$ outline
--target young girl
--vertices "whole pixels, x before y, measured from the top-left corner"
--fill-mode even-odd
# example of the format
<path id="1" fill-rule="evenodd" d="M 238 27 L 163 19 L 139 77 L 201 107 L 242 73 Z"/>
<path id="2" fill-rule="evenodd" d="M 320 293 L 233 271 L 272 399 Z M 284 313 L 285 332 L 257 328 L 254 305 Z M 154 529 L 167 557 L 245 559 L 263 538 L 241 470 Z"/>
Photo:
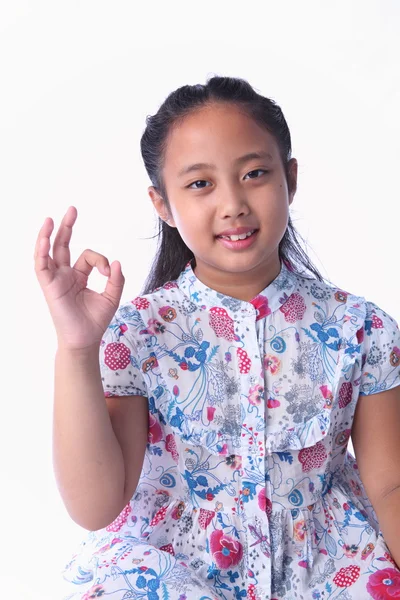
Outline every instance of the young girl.
<path id="1" fill-rule="evenodd" d="M 68 599 L 230 600 L 391 599 L 400 597 L 400 333 L 394 319 L 373 303 L 325 282 L 300 247 L 288 212 L 296 191 L 297 161 L 291 157 L 291 135 L 280 108 L 241 79 L 213 77 L 205 85 L 185 86 L 170 94 L 155 116 L 149 117 L 141 142 L 142 156 L 152 184 L 148 192 L 160 218 L 160 245 L 142 296 L 120 305 L 124 282 L 120 263 L 86 249 L 71 268 L 69 246 L 77 211 L 70 206 L 55 237 L 52 259 L 49 255 L 53 220 L 45 219 L 35 249 L 35 270 L 57 330 L 58 343 L 55 368 L 54 465 L 60 492 L 71 518 L 90 532 L 64 571 Z M 104 293 L 98 294 L 85 287 L 94 266 L 108 278 Z M 358 463 L 346 448 L 351 435 Z"/>

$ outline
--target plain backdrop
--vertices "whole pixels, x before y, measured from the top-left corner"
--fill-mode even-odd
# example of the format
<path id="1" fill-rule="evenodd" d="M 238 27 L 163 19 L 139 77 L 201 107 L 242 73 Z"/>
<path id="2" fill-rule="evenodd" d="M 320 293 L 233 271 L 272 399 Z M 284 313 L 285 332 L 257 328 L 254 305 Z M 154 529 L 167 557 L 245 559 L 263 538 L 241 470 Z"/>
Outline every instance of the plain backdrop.
<path id="1" fill-rule="evenodd" d="M 148 181 L 138 147 L 147 114 L 153 114 L 169 92 L 184 84 L 204 83 L 210 74 L 244 77 L 261 93 L 274 99 L 282 108 L 291 130 L 294 155 L 299 161 L 299 184 L 292 210 L 295 225 L 307 241 L 310 254 L 324 275 L 345 289 L 374 301 L 399 321 L 400 317 L 399 255 L 400 239 L 399 214 L 400 107 L 399 46 L 400 4 L 394 1 L 268 1 L 136 2 L 89 0 L 13 2 L 0 4 L 0 116 L 1 370 L 0 597 L 27 600 L 58 600 L 59 573 L 85 532 L 71 521 L 59 497 L 52 470 L 51 443 L 54 356 L 57 344 L 52 322 L 34 272 L 33 253 L 38 230 L 48 215 L 57 225 L 70 203 L 77 207 L 78 215 L 71 246 L 73 262 L 85 248 L 92 248 L 121 263 L 126 279 L 122 302 L 134 298 L 143 284 L 155 247 L 155 214 L 147 194 Z M 101 291 L 106 280 L 96 272 L 90 279 L 91 288 Z"/>

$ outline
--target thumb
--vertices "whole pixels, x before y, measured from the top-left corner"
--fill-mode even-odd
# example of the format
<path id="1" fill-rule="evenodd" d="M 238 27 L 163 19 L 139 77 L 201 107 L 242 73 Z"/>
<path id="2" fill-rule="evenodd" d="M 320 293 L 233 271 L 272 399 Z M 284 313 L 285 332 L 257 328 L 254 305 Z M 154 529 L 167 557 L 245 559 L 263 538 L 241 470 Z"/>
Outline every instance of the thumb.
<path id="1" fill-rule="evenodd" d="M 125 282 L 125 278 L 122 272 L 121 265 L 119 261 L 114 261 L 110 266 L 110 271 L 104 292 L 101 294 L 115 304 L 119 305 L 123 290 Z"/>

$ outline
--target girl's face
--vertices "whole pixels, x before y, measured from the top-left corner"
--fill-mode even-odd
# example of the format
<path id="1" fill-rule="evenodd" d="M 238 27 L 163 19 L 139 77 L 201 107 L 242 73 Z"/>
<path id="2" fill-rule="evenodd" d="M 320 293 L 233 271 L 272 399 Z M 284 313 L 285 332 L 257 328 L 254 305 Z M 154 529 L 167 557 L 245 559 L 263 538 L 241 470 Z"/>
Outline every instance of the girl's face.
<path id="1" fill-rule="evenodd" d="M 149 187 L 149 194 L 158 213 L 171 227 L 176 227 L 185 243 L 192 251 L 196 260 L 195 274 L 206 285 L 225 294 L 245 300 L 250 300 L 278 275 L 280 268 L 278 246 L 287 228 L 290 206 L 296 189 L 297 173 L 297 161 L 293 158 L 288 165 L 293 188 L 289 194 L 285 175 L 277 144 L 272 135 L 234 105 L 226 103 L 201 108 L 188 116 L 171 130 L 167 143 L 163 174 L 171 210 L 168 214 L 165 203 L 153 187 Z M 239 229 L 256 232 L 243 245 L 221 240 L 219 236 L 228 230 Z"/>

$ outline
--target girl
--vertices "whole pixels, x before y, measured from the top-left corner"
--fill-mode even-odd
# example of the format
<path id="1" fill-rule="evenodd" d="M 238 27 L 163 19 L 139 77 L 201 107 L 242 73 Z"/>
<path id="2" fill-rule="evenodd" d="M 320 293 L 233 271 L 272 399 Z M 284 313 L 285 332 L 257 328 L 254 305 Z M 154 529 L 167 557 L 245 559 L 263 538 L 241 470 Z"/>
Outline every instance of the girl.
<path id="1" fill-rule="evenodd" d="M 297 161 L 291 157 L 291 137 L 281 109 L 241 79 L 213 77 L 205 85 L 185 86 L 170 94 L 155 116 L 148 117 L 141 143 L 142 156 L 152 184 L 148 192 L 160 218 L 160 242 L 156 259 L 141 296 L 119 305 L 125 281 L 119 263 L 86 249 L 71 268 L 69 246 L 77 211 L 70 206 L 55 237 L 52 259 L 49 255 L 53 219 L 45 219 L 35 249 L 35 269 L 56 328 L 58 340 L 55 368 L 54 465 L 60 492 L 70 516 L 90 532 L 64 570 L 68 599 L 231 600 L 400 598 L 400 437 L 400 332 L 394 320 L 375 304 L 325 282 L 300 247 L 289 214 L 297 183 Z M 104 293 L 98 295 L 85 286 L 94 266 L 108 278 Z M 351 435 L 358 463 L 346 449 Z"/>

